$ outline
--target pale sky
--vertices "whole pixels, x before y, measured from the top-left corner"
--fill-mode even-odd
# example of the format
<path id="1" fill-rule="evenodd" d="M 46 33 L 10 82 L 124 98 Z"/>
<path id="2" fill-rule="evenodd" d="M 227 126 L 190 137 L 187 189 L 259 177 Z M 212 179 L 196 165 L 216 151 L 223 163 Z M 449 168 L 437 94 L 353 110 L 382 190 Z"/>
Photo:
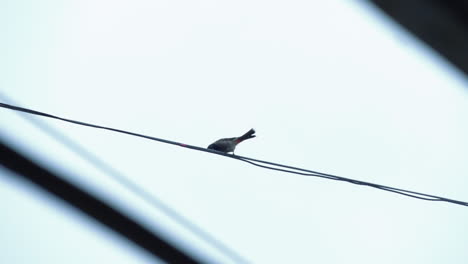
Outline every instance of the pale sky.
<path id="1" fill-rule="evenodd" d="M 161 1 L 157 0 L 115 1 L 53 1 L 8 0 L 0 2 L 0 71 L 0 92 L 21 106 L 69 118 L 204 147 L 219 138 L 239 136 L 251 128 L 256 128 L 257 137 L 238 146 L 236 154 L 455 199 L 467 201 L 468 109 L 468 86 L 465 78 L 442 58 L 364 1 Z M 386 263 L 464 264 L 468 258 L 468 208 L 452 204 L 422 201 L 362 186 L 265 170 L 222 157 L 128 136 L 37 117 L 86 148 L 123 173 L 134 182 L 253 263 Z M 88 219 L 28 184 L 12 179 L 5 170 L 0 169 L 1 246 L 0 263 L 154 263 L 153 259 Z M 0 108 L 0 136 L 43 164 L 66 174 L 69 180 L 80 184 L 117 207 L 124 209 L 151 228 L 164 232 L 172 240 L 216 263 L 232 263 L 230 259 L 179 225 L 14 112 Z"/>

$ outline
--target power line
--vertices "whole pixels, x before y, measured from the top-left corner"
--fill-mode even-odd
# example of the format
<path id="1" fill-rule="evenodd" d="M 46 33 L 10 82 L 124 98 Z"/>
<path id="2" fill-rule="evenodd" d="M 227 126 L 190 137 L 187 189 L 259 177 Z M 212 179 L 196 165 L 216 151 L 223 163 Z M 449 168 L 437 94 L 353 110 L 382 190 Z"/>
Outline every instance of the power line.
<path id="1" fill-rule="evenodd" d="M 211 246 L 221 252 L 236 263 L 250 263 L 245 258 L 201 228 L 193 223 L 152 194 L 151 194 L 133 182 L 121 172 L 111 166 L 79 144 L 50 126 L 34 118 L 27 118 L 29 121 L 42 130 L 55 138 L 93 165 L 98 169 L 111 177 L 120 184 L 145 201 L 162 212 L 174 221 L 197 236 Z M 0 95 L 3 100 L 7 99 L 5 95 L 1 94 Z M 25 118 L 29 116 L 20 115 Z"/>
<path id="2" fill-rule="evenodd" d="M 60 117 L 45 113 L 29 109 L 3 103 L 0 103 L 0 107 L 6 108 L 31 114 L 47 117 L 85 126 L 107 130 L 152 140 L 168 144 L 176 145 L 182 147 L 210 153 L 224 156 L 246 162 L 252 165 L 267 169 L 300 175 L 317 177 L 346 182 L 358 185 L 366 186 L 418 199 L 429 201 L 437 201 L 451 203 L 466 206 L 468 206 L 468 202 L 461 201 L 433 195 L 408 190 L 367 182 L 348 178 L 295 167 L 247 157 L 224 153 L 204 148 L 168 140 L 145 135 L 118 129 L 96 125 L 74 120 Z"/>
<path id="3" fill-rule="evenodd" d="M 372 187 L 383 190 L 407 196 L 414 198 L 419 199 L 430 201 L 441 201 L 453 203 L 468 206 L 468 202 L 459 201 L 438 196 L 421 193 L 387 186 L 368 182 L 356 180 L 339 176 L 317 172 L 299 168 L 258 160 L 245 157 L 238 157 L 239 160 L 246 162 L 252 165 L 272 170 L 280 171 L 295 174 L 306 176 L 311 176 L 346 182 L 352 183 L 358 185 L 362 185 Z M 292 169 L 298 170 L 298 171 L 276 168 L 259 164 L 257 163 L 265 163 L 281 167 L 286 167 Z"/>

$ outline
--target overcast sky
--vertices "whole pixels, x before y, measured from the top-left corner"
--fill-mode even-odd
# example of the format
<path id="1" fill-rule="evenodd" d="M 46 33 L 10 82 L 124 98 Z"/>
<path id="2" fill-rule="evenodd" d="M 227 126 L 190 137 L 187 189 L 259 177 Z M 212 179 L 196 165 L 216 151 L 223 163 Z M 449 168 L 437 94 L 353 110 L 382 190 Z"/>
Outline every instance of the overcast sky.
<path id="1" fill-rule="evenodd" d="M 251 128 L 256 128 L 257 137 L 238 146 L 236 154 L 460 200 L 467 201 L 468 109 L 468 86 L 465 78 L 444 60 L 365 1 L 210 1 L 108 0 L 54 1 L 9 0 L 0 2 L 0 71 L 0 102 L 9 99 L 22 106 L 65 117 L 204 147 L 222 137 L 239 136 Z M 253 263 L 385 263 L 463 264 L 468 258 L 468 208 L 452 204 L 422 201 L 362 186 L 265 170 L 219 156 L 105 131 L 37 118 L 75 141 L 127 176 L 136 184 Z M 26 183 L 14 179 L 0 168 L 1 263 L 151 263 L 153 259 L 75 211 Z M 0 109 L 0 136 L 38 161 L 65 174 L 68 179 L 79 184 L 200 256 L 219 263 L 231 263 L 230 259 L 191 233 L 28 121 L 10 110 Z"/>

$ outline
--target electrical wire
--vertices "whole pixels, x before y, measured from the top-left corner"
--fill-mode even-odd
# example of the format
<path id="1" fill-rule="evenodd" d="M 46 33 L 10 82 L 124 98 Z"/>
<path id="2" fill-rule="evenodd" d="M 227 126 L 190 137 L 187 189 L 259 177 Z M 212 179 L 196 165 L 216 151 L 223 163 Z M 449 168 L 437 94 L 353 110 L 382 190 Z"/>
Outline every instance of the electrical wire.
<path id="1" fill-rule="evenodd" d="M 107 130 L 144 138 L 168 144 L 176 145 L 182 147 L 219 155 L 245 162 L 258 167 L 294 174 L 305 176 L 310 176 L 323 178 L 333 180 L 342 181 L 358 185 L 366 186 L 422 200 L 431 201 L 438 201 L 456 204 L 464 206 L 468 206 L 468 202 L 461 201 L 433 195 L 408 190 L 367 182 L 348 178 L 295 167 L 252 158 L 225 153 L 204 148 L 168 140 L 145 135 L 123 130 L 97 125 L 60 117 L 53 115 L 25 108 L 3 103 L 0 103 L 0 107 L 55 119 L 80 125 Z"/>
<path id="2" fill-rule="evenodd" d="M 91 164 L 96 168 L 105 174 L 110 176 L 120 184 L 149 204 L 161 211 L 167 216 L 180 225 L 191 232 L 229 258 L 236 263 L 249 263 L 249 261 L 229 247 L 200 227 L 196 225 L 166 204 L 154 195 L 149 193 L 143 188 L 134 183 L 126 176 L 121 172 L 111 166 L 76 142 L 45 123 L 29 116 L 21 115 L 34 125 L 43 131 L 52 136 Z M 0 98 L 11 102 L 12 100 L 0 93 Z M 20 111 L 32 114 L 36 114 L 41 112 L 39 112 L 27 109 L 30 111 Z M 24 108 L 18 107 L 18 109 L 26 109 Z M 41 113 L 42 116 L 47 114 Z M 46 117 L 50 117 L 53 115 L 49 115 Z M 77 122 L 78 124 L 82 122 Z"/>

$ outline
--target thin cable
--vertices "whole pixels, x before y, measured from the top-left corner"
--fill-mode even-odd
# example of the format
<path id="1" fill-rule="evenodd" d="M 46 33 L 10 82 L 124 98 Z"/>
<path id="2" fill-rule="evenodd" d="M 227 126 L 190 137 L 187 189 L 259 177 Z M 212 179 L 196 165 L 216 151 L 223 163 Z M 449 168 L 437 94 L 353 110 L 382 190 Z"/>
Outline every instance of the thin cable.
<path id="1" fill-rule="evenodd" d="M 267 166 L 255 163 L 243 158 L 239 158 L 239 160 L 249 163 L 249 164 L 263 168 L 295 174 L 306 176 L 310 176 L 323 178 L 340 181 L 344 181 L 358 185 L 370 186 L 375 188 L 400 194 L 415 198 L 420 199 L 431 201 L 438 201 L 441 199 L 433 198 L 428 198 L 420 196 L 408 194 L 395 188 L 383 186 L 375 184 L 344 178 L 338 176 L 332 177 L 330 176 L 311 173 L 307 173 L 294 171 Z M 412 193 L 414 192 L 409 192 Z"/>
<path id="2" fill-rule="evenodd" d="M 252 165 L 268 169 L 280 171 L 295 174 L 306 176 L 310 176 L 323 178 L 340 181 L 344 181 L 358 185 L 362 185 L 372 187 L 386 191 L 392 192 L 414 198 L 429 201 L 441 201 L 453 203 L 461 205 L 468 206 L 468 203 L 438 196 L 421 193 L 402 189 L 387 186 L 368 182 L 361 181 L 333 175 L 322 173 L 312 171 L 312 173 L 307 173 L 288 170 L 276 168 L 259 164 L 260 163 L 275 164 L 275 166 L 282 166 L 281 164 L 277 164 L 269 162 L 265 162 L 260 160 L 255 160 L 256 162 L 249 161 L 254 159 L 243 157 L 237 156 L 233 158 L 246 162 Z M 302 169 L 289 166 L 285 166 L 283 167 L 293 168 L 302 171 L 310 171 L 308 170 Z"/>
<path id="3" fill-rule="evenodd" d="M 0 107 L 42 116 L 77 124 L 126 134 L 144 138 L 160 142 L 210 153 L 224 156 L 246 162 L 252 165 L 268 169 L 306 176 L 311 176 L 346 182 L 354 184 L 367 186 L 383 190 L 418 199 L 429 201 L 441 201 L 466 206 L 468 206 L 468 202 L 460 201 L 438 196 L 387 186 L 343 177 L 295 167 L 251 158 L 232 154 L 232 155 L 199 147 L 159 138 L 149 136 L 123 130 L 106 127 L 87 123 L 64 118 L 33 110 L 3 103 L 0 103 Z"/>
<path id="4" fill-rule="evenodd" d="M 206 231 L 196 225 L 166 204 L 158 198 L 131 181 L 130 179 L 121 172 L 111 166 L 79 144 L 50 126 L 43 122 L 34 118 L 27 118 L 30 116 L 20 115 L 22 117 L 26 119 L 34 125 L 59 141 L 91 164 L 100 171 L 116 180 L 120 184 L 128 189 L 133 193 L 154 207 L 162 211 L 163 213 L 181 226 L 188 230 L 210 245 L 224 254 L 236 263 L 250 263 L 238 253 L 231 249 Z M 36 115 L 41 113 L 41 116 L 52 117 L 54 116 L 47 114 L 19 107 L 16 108 L 20 109 L 24 109 L 29 111 L 20 111 Z M 11 101 L 11 99 L 6 100 L 6 96 L 0 93 L 0 98 L 7 101 Z M 68 121 L 57 117 L 56 119 Z M 83 122 L 76 122 L 77 125 Z"/>

